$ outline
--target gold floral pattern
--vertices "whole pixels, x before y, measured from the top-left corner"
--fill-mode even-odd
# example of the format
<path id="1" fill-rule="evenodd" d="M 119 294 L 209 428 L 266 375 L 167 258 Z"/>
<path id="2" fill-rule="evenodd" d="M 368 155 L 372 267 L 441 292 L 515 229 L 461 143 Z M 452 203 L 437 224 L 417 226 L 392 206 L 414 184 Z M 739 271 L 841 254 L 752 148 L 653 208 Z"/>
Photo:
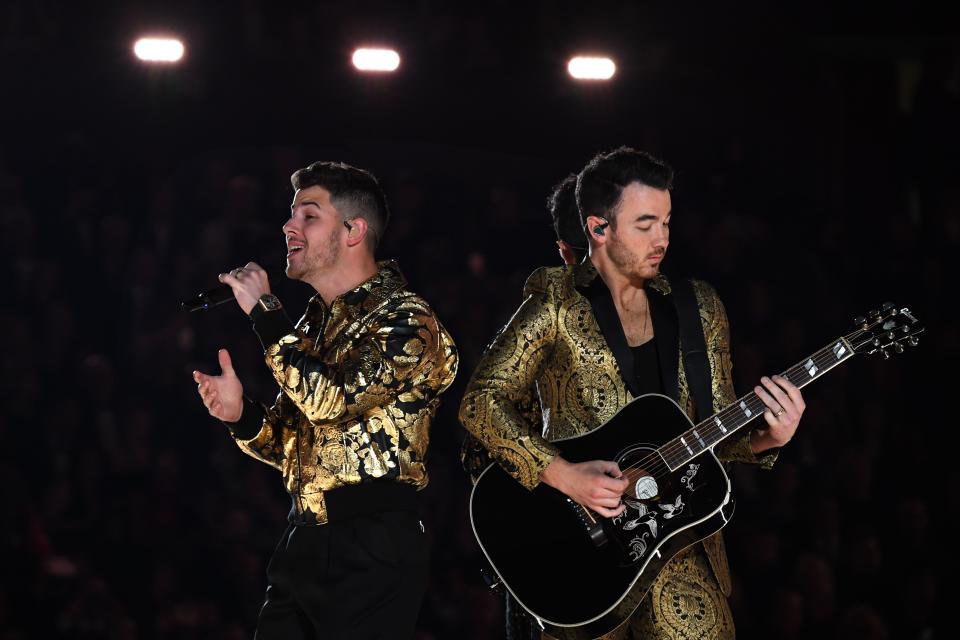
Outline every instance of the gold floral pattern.
<path id="1" fill-rule="evenodd" d="M 380 262 L 377 274 L 357 288 L 335 299 L 328 310 L 319 296 L 314 296 L 295 330 L 266 348 L 265 360 L 282 391 L 266 414 L 260 432 L 250 440 L 237 440 L 243 451 L 281 470 L 288 491 L 294 499 L 293 521 L 300 523 L 324 523 L 327 519 L 324 492 L 342 486 L 383 478 L 423 488 L 428 480 L 424 462 L 429 440 L 429 428 L 442 393 L 453 382 L 459 361 L 452 338 L 423 299 L 406 289 L 406 283 L 395 262 Z"/>

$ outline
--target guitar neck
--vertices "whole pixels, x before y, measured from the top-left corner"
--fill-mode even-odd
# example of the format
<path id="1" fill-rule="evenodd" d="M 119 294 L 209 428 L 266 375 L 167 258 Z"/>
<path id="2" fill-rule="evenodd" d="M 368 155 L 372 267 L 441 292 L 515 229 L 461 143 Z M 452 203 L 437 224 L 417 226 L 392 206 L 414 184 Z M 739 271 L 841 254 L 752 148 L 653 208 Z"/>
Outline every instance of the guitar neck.
<path id="1" fill-rule="evenodd" d="M 714 415 L 661 446 L 658 450 L 671 469 L 675 471 L 706 450 L 711 448 L 737 432 L 753 420 L 762 415 L 767 406 L 753 391 L 735 400 L 735 401 Z M 802 388 L 854 355 L 855 351 L 846 338 L 839 338 L 780 374 L 798 388 Z"/>

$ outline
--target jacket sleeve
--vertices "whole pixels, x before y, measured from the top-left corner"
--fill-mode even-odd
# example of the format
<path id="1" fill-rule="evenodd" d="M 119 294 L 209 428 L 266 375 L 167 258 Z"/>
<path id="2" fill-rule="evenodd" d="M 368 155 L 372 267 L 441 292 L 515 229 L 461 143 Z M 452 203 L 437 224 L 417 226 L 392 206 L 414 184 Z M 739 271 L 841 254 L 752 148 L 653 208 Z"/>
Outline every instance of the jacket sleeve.
<path id="1" fill-rule="evenodd" d="M 463 470 L 470 477 L 471 483 L 475 484 L 482 472 L 494 461 L 482 443 L 472 434 L 468 433 L 461 446 L 460 453 L 460 459 Z M 542 424 L 542 415 L 537 396 L 530 390 L 517 407 L 519 413 L 522 419 L 533 428 Z"/>
<path id="2" fill-rule="evenodd" d="M 469 383 L 460 407 L 460 419 L 466 428 L 484 446 L 491 457 L 526 488 L 533 489 L 540 481 L 540 475 L 558 453 L 557 449 L 543 438 L 539 429 L 530 421 L 531 415 L 526 409 L 536 380 L 553 349 L 557 331 L 555 305 L 546 281 L 545 268 L 531 274 L 526 289 L 528 294 L 518 310 L 485 351 Z"/>
<path id="3" fill-rule="evenodd" d="M 737 397 L 732 383 L 732 363 L 730 351 L 730 333 L 729 324 L 725 308 L 715 290 L 707 283 L 700 281 L 693 282 L 700 304 L 700 310 L 712 378 L 713 409 L 715 413 L 732 404 Z M 717 445 L 715 452 L 718 458 L 723 461 L 757 464 L 766 469 L 771 469 L 778 455 L 779 449 L 767 451 L 758 457 L 751 449 L 750 440 L 751 429 L 745 429 L 740 433 L 735 435 Z"/>
<path id="4" fill-rule="evenodd" d="M 272 407 L 267 408 L 245 397 L 241 419 L 235 423 L 227 423 L 232 435 L 240 448 L 247 454 L 280 470 L 282 462 L 286 455 L 285 444 L 294 440 L 289 433 L 296 428 L 295 422 L 296 410 L 281 392 Z"/>
<path id="5" fill-rule="evenodd" d="M 395 402 L 425 404 L 449 386 L 456 373 L 457 355 L 452 342 L 426 303 L 414 296 L 389 303 L 362 329 L 363 333 L 333 364 L 325 362 L 313 350 L 313 341 L 287 321 L 286 331 L 260 326 L 264 317 L 281 312 L 264 313 L 254 325 L 264 344 L 266 363 L 285 396 L 313 424 L 343 420 L 361 415 L 374 408 Z"/>

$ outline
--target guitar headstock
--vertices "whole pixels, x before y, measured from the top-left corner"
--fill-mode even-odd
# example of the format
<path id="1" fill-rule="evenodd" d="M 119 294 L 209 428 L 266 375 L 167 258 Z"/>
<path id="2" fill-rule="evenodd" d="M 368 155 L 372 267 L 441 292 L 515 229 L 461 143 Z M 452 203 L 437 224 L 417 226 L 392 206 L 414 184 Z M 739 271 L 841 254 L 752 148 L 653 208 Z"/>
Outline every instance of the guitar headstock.
<path id="1" fill-rule="evenodd" d="M 906 307 L 898 309 L 892 302 L 885 302 L 879 311 L 871 310 L 867 315 L 853 319 L 857 329 L 845 337 L 855 353 L 872 354 L 880 352 L 884 359 L 889 358 L 891 353 L 902 353 L 906 346 L 917 346 L 918 342 L 917 336 L 925 330 L 913 313 Z"/>

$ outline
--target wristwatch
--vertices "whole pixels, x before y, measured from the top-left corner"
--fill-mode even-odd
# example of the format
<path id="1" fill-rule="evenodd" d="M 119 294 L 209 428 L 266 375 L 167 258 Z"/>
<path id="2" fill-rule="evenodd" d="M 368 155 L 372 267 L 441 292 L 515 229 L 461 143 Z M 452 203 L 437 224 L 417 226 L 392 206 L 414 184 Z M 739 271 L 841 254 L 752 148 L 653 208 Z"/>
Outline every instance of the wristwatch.
<path id="1" fill-rule="evenodd" d="M 268 293 L 261 296 L 258 300 L 258 305 L 262 311 L 266 312 L 278 310 L 282 308 L 282 305 L 279 299 L 273 294 Z"/>

